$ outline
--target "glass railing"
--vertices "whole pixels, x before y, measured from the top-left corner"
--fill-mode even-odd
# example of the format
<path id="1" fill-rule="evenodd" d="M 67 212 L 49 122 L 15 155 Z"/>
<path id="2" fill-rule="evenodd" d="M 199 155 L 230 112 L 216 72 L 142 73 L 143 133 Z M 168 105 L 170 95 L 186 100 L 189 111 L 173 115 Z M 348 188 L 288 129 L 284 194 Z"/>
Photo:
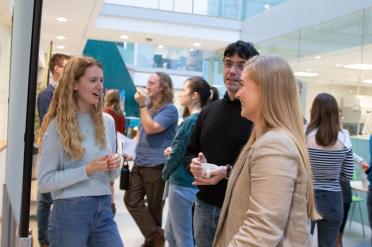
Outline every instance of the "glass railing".
<path id="1" fill-rule="evenodd" d="M 105 4 L 113 4 L 131 6 L 136 7 L 156 9 L 176 12 L 210 16 L 235 19 L 245 19 L 264 11 L 266 11 L 275 6 L 287 0 L 105 0 Z"/>
<path id="2" fill-rule="evenodd" d="M 156 68 L 168 70 L 186 71 L 201 72 L 203 63 L 203 52 L 199 50 L 182 48 L 164 46 L 162 45 L 146 44 L 118 43 L 119 52 L 120 52 L 124 60 L 127 65 L 132 65 L 138 68 Z"/>

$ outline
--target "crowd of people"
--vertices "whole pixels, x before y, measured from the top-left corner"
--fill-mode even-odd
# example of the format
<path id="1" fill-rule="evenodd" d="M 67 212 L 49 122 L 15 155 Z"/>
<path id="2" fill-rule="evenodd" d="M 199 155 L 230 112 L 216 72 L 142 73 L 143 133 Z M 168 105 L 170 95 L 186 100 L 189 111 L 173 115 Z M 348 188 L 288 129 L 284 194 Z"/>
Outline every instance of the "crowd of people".
<path id="1" fill-rule="evenodd" d="M 171 76 L 162 72 L 157 72 L 148 77 L 146 91 L 138 89 L 134 96 L 139 106 L 140 124 L 134 139 L 137 143 L 134 157 L 124 156 L 118 152 L 116 132 L 125 134 L 125 118 L 118 90 L 109 90 L 104 98 L 103 73 L 102 64 L 90 57 L 70 57 L 56 53 L 49 62 L 53 81 L 38 97 L 38 107 L 41 126 L 39 140 L 41 147 L 38 181 L 39 187 L 38 221 L 39 241 L 42 247 L 124 246 L 114 219 L 115 211 L 113 181 L 120 176 L 120 169 L 126 160 L 133 160 L 129 187 L 125 192 L 124 203 L 144 237 L 143 247 L 163 247 L 167 241 L 169 247 L 312 246 L 314 226 L 317 226 L 318 247 L 341 247 L 343 230 L 351 200 L 350 182 L 354 167 L 353 162 L 357 159 L 365 171 L 369 171 L 368 164 L 354 154 L 348 132 L 341 127 L 339 108 L 334 97 L 326 92 L 317 95 L 311 108 L 311 117 L 307 124 L 300 111 L 300 87 L 290 66 L 283 58 L 272 55 L 260 55 L 250 42 L 237 41 L 227 46 L 223 55 L 223 76 L 226 92 L 220 100 L 218 90 L 201 77 L 191 77 L 185 80 L 180 97 L 180 105 L 184 108 L 182 124 L 178 125 L 179 112 L 174 104 L 174 90 Z M 165 224 L 162 223 L 164 200 L 168 200 L 169 209 Z M 368 198 L 368 209 L 372 216 L 372 190 L 370 186 Z"/>

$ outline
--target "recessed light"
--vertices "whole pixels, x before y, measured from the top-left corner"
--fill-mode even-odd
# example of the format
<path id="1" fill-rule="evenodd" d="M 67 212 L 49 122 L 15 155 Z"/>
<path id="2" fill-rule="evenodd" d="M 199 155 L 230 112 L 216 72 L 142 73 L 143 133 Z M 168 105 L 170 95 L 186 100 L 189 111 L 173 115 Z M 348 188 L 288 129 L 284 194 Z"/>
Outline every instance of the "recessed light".
<path id="1" fill-rule="evenodd" d="M 315 59 L 321 59 L 323 57 L 319 56 L 315 56 Z"/>
<path id="2" fill-rule="evenodd" d="M 336 67 L 342 67 L 342 65 L 340 64 L 336 64 Z"/>
<path id="3" fill-rule="evenodd" d="M 202 46 L 201 45 L 201 43 L 195 42 L 194 41 L 193 46 L 198 47 Z"/>
<path id="4" fill-rule="evenodd" d="M 126 39 L 125 40 L 129 38 L 129 36 L 125 35 L 120 35 L 121 40 L 122 39 Z"/>
<path id="5" fill-rule="evenodd" d="M 63 17 L 60 17 L 56 18 L 57 21 L 62 22 L 66 22 L 67 20 L 67 18 Z"/>
<path id="6" fill-rule="evenodd" d="M 349 93 L 352 93 L 354 91 L 350 90 L 349 89 Z"/>
<path id="7" fill-rule="evenodd" d="M 65 46 L 61 45 L 57 45 L 56 48 L 61 49 L 65 49 Z"/>
<path id="8" fill-rule="evenodd" d="M 344 68 L 352 69 L 361 70 L 372 70 L 372 64 L 348 64 L 350 65 L 345 65 Z"/>
<path id="9" fill-rule="evenodd" d="M 311 77 L 318 76 L 318 73 L 304 72 L 295 72 L 294 75 L 299 76 L 307 77 Z"/>
<path id="10" fill-rule="evenodd" d="M 367 83 L 372 84 L 372 79 L 368 80 L 363 80 L 364 83 Z"/>
<path id="11" fill-rule="evenodd" d="M 265 4 L 264 7 L 267 11 L 270 7 L 270 5 L 269 4 Z"/>
<path id="12" fill-rule="evenodd" d="M 56 39 L 62 40 L 66 39 L 66 37 L 61 35 L 55 37 L 58 38 Z"/>
<path id="13" fill-rule="evenodd" d="M 190 53 L 191 52 L 195 50 L 192 48 L 189 49 Z"/>
<path id="14" fill-rule="evenodd" d="M 158 45 L 158 48 L 161 49 L 163 48 L 163 45 Z"/>

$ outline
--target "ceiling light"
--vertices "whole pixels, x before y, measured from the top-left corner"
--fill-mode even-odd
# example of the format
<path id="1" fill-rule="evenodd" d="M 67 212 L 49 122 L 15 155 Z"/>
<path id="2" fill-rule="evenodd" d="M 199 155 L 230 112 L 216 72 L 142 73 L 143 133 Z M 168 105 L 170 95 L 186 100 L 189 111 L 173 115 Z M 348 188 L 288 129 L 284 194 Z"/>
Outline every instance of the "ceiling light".
<path id="1" fill-rule="evenodd" d="M 323 57 L 319 56 L 315 56 L 315 59 L 321 59 Z"/>
<path id="2" fill-rule="evenodd" d="M 62 40 L 66 39 L 65 36 L 60 35 L 55 37 L 58 38 L 56 39 Z"/>
<path id="3" fill-rule="evenodd" d="M 264 7 L 267 11 L 270 7 L 270 5 L 269 4 L 265 4 Z"/>
<path id="4" fill-rule="evenodd" d="M 336 67 L 342 67 L 342 65 L 340 64 L 336 64 Z"/>
<path id="5" fill-rule="evenodd" d="M 202 46 L 201 45 L 201 43 L 195 42 L 194 41 L 193 46 L 198 47 Z"/>
<path id="6" fill-rule="evenodd" d="M 66 22 L 67 20 L 67 18 L 63 17 L 60 17 L 56 18 L 57 21 L 62 22 Z"/>
<path id="7" fill-rule="evenodd" d="M 367 83 L 372 84 L 372 79 L 370 80 L 363 80 L 364 83 Z"/>
<path id="8" fill-rule="evenodd" d="M 350 65 L 345 65 L 344 68 L 352 69 L 361 70 L 372 70 L 372 64 L 348 64 Z"/>
<path id="9" fill-rule="evenodd" d="M 61 45 L 57 45 L 59 46 L 56 46 L 56 48 L 61 49 L 65 49 L 65 46 Z"/>
<path id="10" fill-rule="evenodd" d="M 294 75 L 296 76 L 311 77 L 318 76 L 318 73 L 304 72 L 295 72 Z"/>
<path id="11" fill-rule="evenodd" d="M 125 40 L 129 38 L 127 35 L 120 35 L 121 40 L 122 39 L 126 39 Z"/>
<path id="12" fill-rule="evenodd" d="M 161 49 L 163 48 L 163 45 L 158 45 L 158 48 Z"/>
<path id="13" fill-rule="evenodd" d="M 191 52 L 195 50 L 192 48 L 189 49 L 190 53 Z"/>

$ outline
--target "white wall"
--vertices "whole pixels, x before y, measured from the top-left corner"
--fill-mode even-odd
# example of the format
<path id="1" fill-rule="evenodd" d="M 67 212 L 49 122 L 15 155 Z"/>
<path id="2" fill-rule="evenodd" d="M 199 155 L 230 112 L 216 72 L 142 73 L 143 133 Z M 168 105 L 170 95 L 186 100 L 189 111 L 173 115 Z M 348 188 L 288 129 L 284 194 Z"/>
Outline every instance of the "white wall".
<path id="1" fill-rule="evenodd" d="M 19 224 L 21 203 L 23 167 L 24 145 L 25 124 L 26 120 L 27 96 L 31 41 L 31 36 L 34 0 L 16 0 L 14 4 L 13 27 L 12 40 L 11 63 L 9 102 L 8 131 L 8 140 L 6 160 L 6 174 L 5 181 L 7 185 L 8 194 L 14 217 L 16 224 Z"/>

